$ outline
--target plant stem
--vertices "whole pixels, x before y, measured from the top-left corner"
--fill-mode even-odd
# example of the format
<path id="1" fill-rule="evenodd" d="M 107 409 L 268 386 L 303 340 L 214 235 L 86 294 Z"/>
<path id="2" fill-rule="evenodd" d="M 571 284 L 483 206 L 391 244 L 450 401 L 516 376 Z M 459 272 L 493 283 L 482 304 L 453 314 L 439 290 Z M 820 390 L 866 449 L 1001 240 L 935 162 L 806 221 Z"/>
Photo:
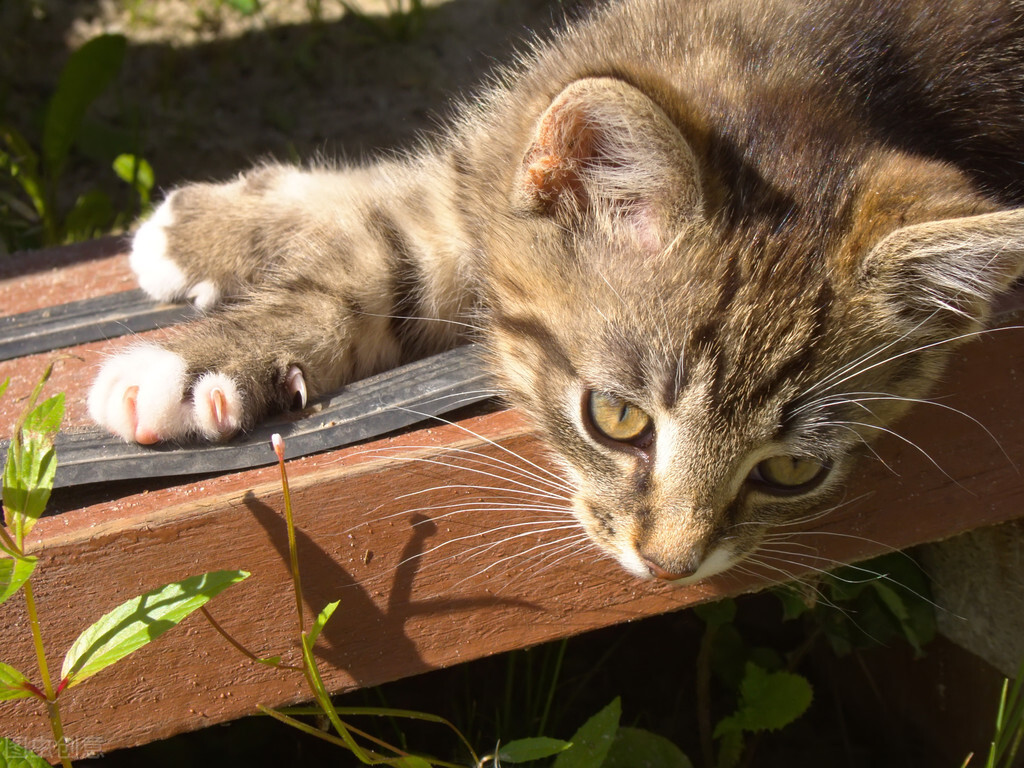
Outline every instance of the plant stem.
<path id="1" fill-rule="evenodd" d="M 268 664 L 267 660 L 260 657 L 248 649 L 225 630 L 214 618 L 204 605 L 199 610 L 215 630 L 231 645 L 242 654 L 251 660 L 263 664 Z M 304 671 L 304 667 L 278 662 L 270 665 L 277 668 L 298 671 Z"/>
<path id="2" fill-rule="evenodd" d="M 40 674 L 42 679 L 44 692 L 49 700 L 54 699 L 54 690 L 50 676 L 46 659 L 43 641 L 41 635 L 40 626 L 30 579 L 23 586 L 25 599 L 30 621 L 30 626 L 33 638 Z"/>
<path id="3" fill-rule="evenodd" d="M 713 734 L 711 722 L 711 697 L 710 693 L 711 681 L 711 658 L 714 640 L 717 633 L 718 625 L 709 621 L 706 626 L 699 649 L 696 662 L 696 692 L 698 725 L 703 762 L 706 768 L 711 768 L 714 764 Z"/>
<path id="4" fill-rule="evenodd" d="M 51 728 L 58 751 L 58 756 L 63 768 L 73 768 L 66 740 L 64 736 L 63 728 L 58 700 L 54 699 L 47 702 L 47 710 L 51 726 Z"/>
<path id="5" fill-rule="evenodd" d="M 0 525 L 0 538 L 3 542 L 5 547 L 12 552 L 24 554 L 22 550 L 8 532 L 5 526 Z"/>
<path id="6" fill-rule="evenodd" d="M 71 768 L 72 764 L 70 760 L 67 743 L 64 736 L 59 707 L 48 669 L 43 641 L 30 578 L 23 586 L 27 610 L 40 673 L 46 698 L 47 709 L 52 732 L 60 761 L 64 768 Z"/>
<path id="7" fill-rule="evenodd" d="M 295 533 L 289 484 L 284 459 L 284 442 L 279 435 L 274 434 L 272 443 L 277 456 L 280 469 L 283 494 L 290 560 L 295 597 L 299 634 L 304 633 L 304 618 L 303 601 Z"/>
<path id="8" fill-rule="evenodd" d="M 563 639 L 560 644 L 556 658 L 554 671 L 551 677 L 546 699 L 537 733 L 538 736 L 543 736 L 546 730 L 549 717 L 559 679 L 568 641 Z"/>

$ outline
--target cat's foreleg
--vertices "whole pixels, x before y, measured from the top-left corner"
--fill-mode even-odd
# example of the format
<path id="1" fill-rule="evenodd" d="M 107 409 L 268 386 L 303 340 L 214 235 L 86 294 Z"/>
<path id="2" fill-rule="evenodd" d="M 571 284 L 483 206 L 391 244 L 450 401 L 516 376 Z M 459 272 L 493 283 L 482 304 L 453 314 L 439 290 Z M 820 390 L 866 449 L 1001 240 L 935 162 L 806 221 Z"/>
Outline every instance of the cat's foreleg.
<path id="1" fill-rule="evenodd" d="M 347 382 L 455 344 L 466 335 L 466 315 L 476 301 L 467 270 L 468 239 L 451 214 L 444 164 L 419 163 L 342 171 L 265 170 L 261 185 L 246 179 L 222 186 L 196 185 L 175 192 L 136 236 L 132 257 L 142 285 L 172 285 L 174 295 L 155 295 L 166 299 L 191 294 L 200 304 L 215 304 L 226 295 L 231 299 L 205 318 L 184 327 L 164 343 L 138 345 L 105 361 L 89 396 L 89 411 L 95 421 L 126 440 L 145 443 L 186 438 L 218 440 L 250 427 L 269 414 L 292 408 Z"/>
<path id="2" fill-rule="evenodd" d="M 195 438 L 217 441 L 250 428 L 272 413 L 305 407 L 307 402 L 350 381 L 396 365 L 408 359 L 458 343 L 462 330 L 453 322 L 396 315 L 393 306 L 395 298 L 382 289 L 377 296 L 364 296 L 342 284 L 337 291 L 318 291 L 303 282 L 301 291 L 293 285 L 271 284 L 252 297 L 181 328 L 168 341 L 136 345 L 105 361 L 89 395 L 89 411 L 95 421 L 126 440 L 142 443 Z"/>

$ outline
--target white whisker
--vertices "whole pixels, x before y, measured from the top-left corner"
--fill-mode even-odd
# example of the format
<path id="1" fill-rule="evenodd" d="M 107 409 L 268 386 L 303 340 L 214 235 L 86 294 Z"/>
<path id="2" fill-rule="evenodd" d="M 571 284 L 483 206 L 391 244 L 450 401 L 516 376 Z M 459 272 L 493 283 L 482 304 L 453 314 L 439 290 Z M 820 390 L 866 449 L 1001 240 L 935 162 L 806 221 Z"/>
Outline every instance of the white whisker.
<path id="1" fill-rule="evenodd" d="M 856 427 L 872 428 L 891 435 L 917 450 L 946 477 L 959 487 L 972 495 L 975 495 L 953 477 L 926 451 L 920 446 L 913 441 L 894 430 L 883 426 L 864 422 L 838 421 L 835 424 L 844 424 Z"/>

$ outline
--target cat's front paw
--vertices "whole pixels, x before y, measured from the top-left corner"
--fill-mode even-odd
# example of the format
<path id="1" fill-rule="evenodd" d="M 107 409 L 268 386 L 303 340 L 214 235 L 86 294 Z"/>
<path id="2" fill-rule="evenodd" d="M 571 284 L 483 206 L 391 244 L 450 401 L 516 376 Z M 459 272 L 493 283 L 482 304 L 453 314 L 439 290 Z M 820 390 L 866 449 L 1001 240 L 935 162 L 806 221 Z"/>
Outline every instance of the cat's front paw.
<path id="1" fill-rule="evenodd" d="M 227 375 L 209 371 L 193 381 L 189 377 L 185 361 L 175 353 L 153 344 L 135 347 L 110 359 L 103 365 L 89 394 L 87 406 L 94 421 L 127 441 L 147 444 L 196 436 L 212 441 L 224 439 L 237 432 L 242 422 L 243 400 L 237 384 Z"/>
<path id="2" fill-rule="evenodd" d="M 180 192 L 173 192 L 139 228 L 133 239 L 129 261 L 141 288 L 158 301 L 170 302 L 188 299 L 201 309 L 207 310 L 216 305 L 223 293 L 213 280 L 191 278 L 172 256 L 169 244 L 169 233 L 177 224 L 173 201 Z"/>

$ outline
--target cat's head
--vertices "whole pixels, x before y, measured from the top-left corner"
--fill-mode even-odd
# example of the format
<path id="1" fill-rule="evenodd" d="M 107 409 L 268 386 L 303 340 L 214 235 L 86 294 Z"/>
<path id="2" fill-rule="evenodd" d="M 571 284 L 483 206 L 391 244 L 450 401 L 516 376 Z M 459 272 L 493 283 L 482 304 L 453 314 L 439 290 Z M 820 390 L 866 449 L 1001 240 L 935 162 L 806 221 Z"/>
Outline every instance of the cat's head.
<path id="1" fill-rule="evenodd" d="M 574 511 L 592 538 L 633 574 L 671 579 L 700 579 L 730 567 L 753 553 L 775 526 L 798 519 L 836 493 L 858 450 L 927 391 L 954 339 L 977 329 L 993 296 L 1021 273 L 1024 226 L 999 214 L 950 166 L 869 147 L 838 147 L 835 169 L 821 169 L 821 199 L 803 199 L 799 184 L 759 176 L 757 167 L 725 172 L 713 130 L 672 115 L 634 87 L 615 79 L 596 78 L 575 82 L 557 96 L 538 119 L 511 181 L 512 213 L 502 246 L 489 255 L 490 348 L 510 399 L 533 419 L 575 482 Z"/>

